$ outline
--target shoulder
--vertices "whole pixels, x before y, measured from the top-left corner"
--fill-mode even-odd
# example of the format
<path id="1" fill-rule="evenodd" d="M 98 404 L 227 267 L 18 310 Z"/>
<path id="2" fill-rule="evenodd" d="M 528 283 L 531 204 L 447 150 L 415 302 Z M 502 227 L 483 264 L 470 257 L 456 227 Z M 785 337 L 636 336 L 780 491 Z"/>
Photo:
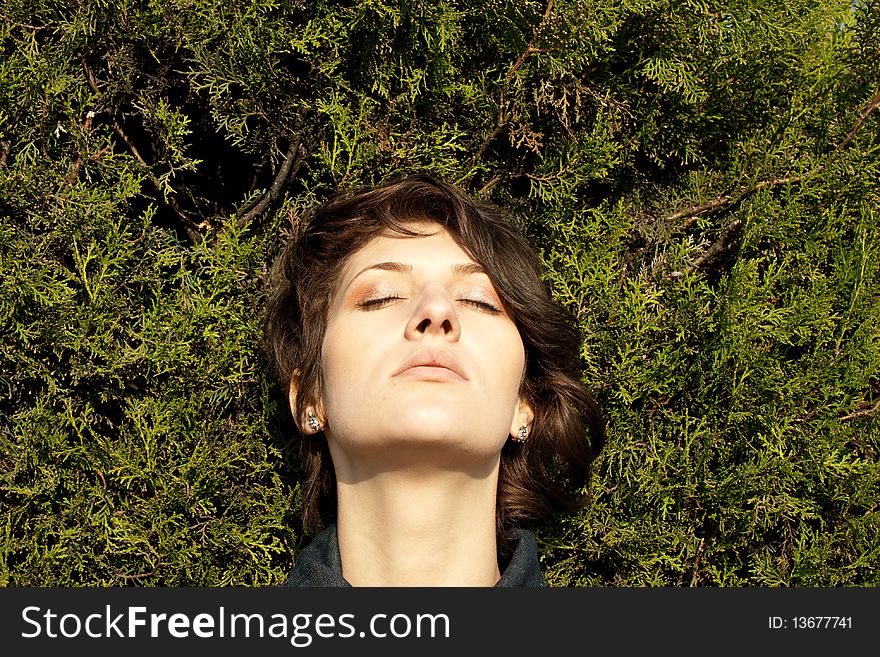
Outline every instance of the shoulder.
<path id="1" fill-rule="evenodd" d="M 298 554 L 294 568 L 283 585 L 287 587 L 345 587 L 350 586 L 343 577 L 336 528 L 334 523 L 319 534 Z"/>
<path id="2" fill-rule="evenodd" d="M 510 560 L 507 564 L 496 587 L 544 587 L 545 585 L 538 558 L 537 545 L 534 535 L 531 531 L 518 528 L 515 532 L 515 539 L 514 548 Z"/>

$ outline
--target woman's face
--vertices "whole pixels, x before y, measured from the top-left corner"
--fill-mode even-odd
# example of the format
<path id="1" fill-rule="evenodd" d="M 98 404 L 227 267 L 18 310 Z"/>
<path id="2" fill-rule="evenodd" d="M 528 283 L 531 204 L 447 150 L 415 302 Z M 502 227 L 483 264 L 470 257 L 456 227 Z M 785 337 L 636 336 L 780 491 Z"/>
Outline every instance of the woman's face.
<path id="1" fill-rule="evenodd" d="M 524 347 L 518 331 L 486 273 L 440 225 L 429 223 L 412 223 L 422 235 L 414 237 L 385 232 L 353 255 L 342 271 L 331 303 L 322 351 L 324 389 L 320 408 L 338 477 L 346 475 L 347 465 L 370 459 L 427 462 L 450 461 L 444 465 L 495 462 L 506 438 L 532 417 L 531 409 L 518 398 L 524 367 Z"/>

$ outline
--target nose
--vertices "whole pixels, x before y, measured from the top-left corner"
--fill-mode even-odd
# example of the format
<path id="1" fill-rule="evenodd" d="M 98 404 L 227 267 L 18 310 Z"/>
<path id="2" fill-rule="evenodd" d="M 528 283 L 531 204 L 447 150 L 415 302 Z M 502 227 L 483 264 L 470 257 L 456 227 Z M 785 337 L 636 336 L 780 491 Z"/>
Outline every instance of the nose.
<path id="1" fill-rule="evenodd" d="M 405 338 L 412 340 L 419 339 L 428 334 L 435 334 L 442 337 L 451 342 L 456 342 L 460 338 L 461 328 L 454 303 L 443 286 L 437 285 L 429 285 L 424 288 L 418 298 L 405 330 Z"/>

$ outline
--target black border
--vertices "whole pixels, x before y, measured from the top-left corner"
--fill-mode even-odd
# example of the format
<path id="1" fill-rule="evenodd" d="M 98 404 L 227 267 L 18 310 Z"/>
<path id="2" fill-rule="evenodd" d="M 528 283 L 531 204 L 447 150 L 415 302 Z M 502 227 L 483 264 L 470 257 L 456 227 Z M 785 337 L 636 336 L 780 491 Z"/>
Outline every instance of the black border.
<path id="1" fill-rule="evenodd" d="M 123 655 L 192 655 L 203 650 L 241 653 L 251 648 L 262 655 L 319 654 L 362 654 L 402 655 L 449 654 L 456 649 L 481 649 L 515 655 L 556 651 L 579 655 L 610 649 L 617 651 L 649 650 L 677 655 L 740 651 L 801 650 L 813 655 L 820 650 L 845 650 L 871 646 L 880 606 L 880 588 L 605 588 L 497 589 L 461 588 L 425 589 L 308 589 L 306 588 L 0 588 L 0 640 L 4 654 L 54 654 Z M 309 646 L 295 647 L 284 638 L 174 638 L 170 636 L 126 638 L 23 638 L 21 634 L 34 632 L 34 625 L 22 620 L 25 607 L 39 607 L 41 612 L 29 612 L 33 619 L 48 608 L 58 615 L 103 612 L 109 604 L 114 614 L 126 612 L 128 607 L 146 607 L 148 613 L 217 614 L 221 606 L 226 613 L 271 614 L 354 615 L 359 631 L 374 614 L 446 614 L 450 620 L 449 638 L 315 637 Z M 798 623 L 820 626 L 797 628 Z"/>

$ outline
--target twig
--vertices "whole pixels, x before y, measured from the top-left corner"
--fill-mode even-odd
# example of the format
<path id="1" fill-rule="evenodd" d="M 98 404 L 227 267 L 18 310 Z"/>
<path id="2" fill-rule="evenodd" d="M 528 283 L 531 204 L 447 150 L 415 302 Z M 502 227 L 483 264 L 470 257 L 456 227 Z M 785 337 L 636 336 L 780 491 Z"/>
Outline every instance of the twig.
<path id="1" fill-rule="evenodd" d="M 799 183 L 815 176 L 826 168 L 832 160 L 833 156 L 840 152 L 852 139 L 867 119 L 870 114 L 880 107 L 880 90 L 878 90 L 845 137 L 838 143 L 830 154 L 819 164 L 805 174 L 793 175 L 763 180 L 750 187 L 745 187 L 736 192 L 730 192 L 702 204 L 696 205 L 665 216 L 661 220 L 669 223 L 687 219 L 681 227 L 688 227 L 699 217 L 728 207 L 739 203 L 752 194 L 761 190 L 778 186 Z"/>
<path id="2" fill-rule="evenodd" d="M 6 141 L 0 141 L 0 168 L 5 168 L 7 163 L 7 159 L 10 151 L 11 146 L 10 142 Z"/>
<path id="3" fill-rule="evenodd" d="M 66 179 L 66 184 L 69 186 L 75 182 L 79 175 L 83 161 L 82 151 L 78 151 L 76 159 Z M 83 131 L 87 136 L 91 129 L 91 122 L 95 115 L 94 111 L 87 111 L 83 124 Z M 101 157 L 97 152 L 88 158 L 91 162 Z"/>
<path id="4" fill-rule="evenodd" d="M 841 421 L 849 421 L 861 417 L 873 417 L 880 408 L 880 401 L 872 407 L 857 411 L 838 418 Z"/>
<path id="5" fill-rule="evenodd" d="M 156 189 L 162 196 L 166 203 L 178 216 L 184 224 L 184 228 L 188 236 L 191 240 L 195 241 L 198 235 L 196 231 L 198 227 L 194 222 L 187 217 L 173 196 L 167 195 L 163 191 L 161 183 L 158 179 L 152 172 L 150 166 L 142 156 L 133 142 L 124 131 L 117 121 L 113 119 L 111 124 L 115 132 L 124 142 L 132 154 L 147 170 L 151 181 Z"/>
<path id="6" fill-rule="evenodd" d="M 842 150 L 856 134 L 871 113 L 880 107 L 880 90 L 878 90 L 873 97 L 866 108 L 859 117 L 847 135 L 837 146 L 835 150 L 838 151 Z"/>
<path id="7" fill-rule="evenodd" d="M 133 142 L 115 119 L 111 117 L 111 126 L 140 164 L 144 166 L 147 171 L 151 181 L 166 203 L 177 215 L 183 223 L 183 228 L 190 240 L 194 242 L 198 239 L 198 230 L 201 226 L 196 224 L 186 216 L 173 196 L 166 195 L 158 178 L 154 175 L 150 166 L 142 156 Z M 101 92 L 93 75 L 84 58 L 80 58 L 89 86 L 100 96 Z"/>
<path id="8" fill-rule="evenodd" d="M 556 181 L 560 179 L 571 170 L 572 166 L 577 160 L 575 158 L 564 167 L 557 172 L 553 174 L 542 176 L 535 175 L 530 173 L 521 171 L 517 172 L 499 173 L 494 174 L 476 193 L 479 196 L 483 196 L 489 192 L 496 184 L 505 179 L 516 179 L 525 178 L 531 181 L 541 183 L 548 183 Z"/>
<path id="9" fill-rule="evenodd" d="M 71 186 L 78 178 L 82 163 L 82 153 L 77 151 L 77 156 L 71 169 L 67 176 L 65 181 L 68 186 Z"/>
<path id="10" fill-rule="evenodd" d="M 98 87 L 97 82 L 93 74 L 87 64 L 84 57 L 80 56 L 80 59 L 89 85 L 97 94 L 102 95 L 102 93 Z"/>
<path id="11" fill-rule="evenodd" d="M 41 112 L 39 141 L 41 154 L 46 158 L 47 154 L 45 144 L 45 136 L 46 124 L 48 113 L 48 107 L 49 103 L 48 94 L 48 90 L 44 90 L 44 97 Z"/>
<path id="12" fill-rule="evenodd" d="M 483 155 L 489 146 L 499 135 L 507 122 L 507 90 L 516 73 L 532 53 L 542 51 L 534 46 L 548 21 L 554 5 L 554 0 L 549 0 L 542 18 L 537 27 L 533 28 L 531 40 L 517 58 L 511 66 L 506 75 L 500 92 L 499 103 L 499 110 L 495 128 L 483 142 L 471 158 L 468 164 L 468 169 L 472 168 Z"/>
<path id="13" fill-rule="evenodd" d="M 577 162 L 578 158 L 576 157 L 554 174 L 542 176 L 538 176 L 526 173 L 525 175 L 529 180 L 540 183 L 549 183 L 558 180 L 570 171 L 573 165 Z"/>
<path id="14" fill-rule="evenodd" d="M 694 569 L 693 574 L 691 580 L 690 587 L 695 587 L 697 582 L 701 558 L 704 550 L 705 544 L 705 537 L 702 537 L 698 546 L 696 554 L 694 561 Z"/>
<path id="15" fill-rule="evenodd" d="M 700 267 L 710 259 L 728 248 L 738 232 L 739 232 L 743 223 L 739 220 L 735 220 L 722 232 L 712 245 L 687 267 L 686 274 Z"/>
<path id="16" fill-rule="evenodd" d="M 263 212 L 268 205 L 278 197 L 282 188 L 289 177 L 296 174 L 305 158 L 305 149 L 300 148 L 302 139 L 298 136 L 291 144 L 271 186 L 254 206 L 237 220 L 236 224 L 239 229 L 244 228 Z"/>
<path id="17" fill-rule="evenodd" d="M 484 196 L 490 190 L 501 180 L 502 176 L 499 174 L 495 174 L 478 190 L 477 195 L 480 196 Z"/>
<path id="18" fill-rule="evenodd" d="M 150 572 L 133 575 L 127 575 L 123 574 L 117 576 L 122 579 L 127 580 L 138 580 L 155 575 L 155 571 L 150 571 Z"/>
<path id="19" fill-rule="evenodd" d="M 97 161 L 101 157 L 110 151 L 110 147 L 111 146 L 107 145 L 99 150 L 91 154 L 88 159 L 90 161 Z"/>
<path id="20" fill-rule="evenodd" d="M 730 195 L 724 195 L 708 202 L 690 207 L 663 217 L 663 222 L 674 222 L 683 218 L 696 217 L 719 208 L 727 205 L 732 201 L 734 197 Z"/>
<path id="21" fill-rule="evenodd" d="M 33 25 L 16 21 L 8 14 L 5 12 L 0 12 L 0 18 L 1 18 L 8 23 L 13 26 L 29 30 L 36 32 L 41 30 L 46 29 L 46 26 L 41 26 Z"/>

